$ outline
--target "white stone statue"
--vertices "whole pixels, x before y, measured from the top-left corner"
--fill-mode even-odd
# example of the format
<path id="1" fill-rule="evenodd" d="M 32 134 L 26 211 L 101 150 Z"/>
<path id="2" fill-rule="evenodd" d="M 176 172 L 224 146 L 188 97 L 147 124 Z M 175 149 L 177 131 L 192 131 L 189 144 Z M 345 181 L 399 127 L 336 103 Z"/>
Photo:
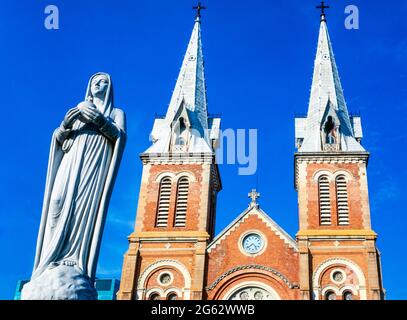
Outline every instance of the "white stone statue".
<path id="1" fill-rule="evenodd" d="M 78 104 L 78 106 L 68 111 L 60 127 L 54 131 L 51 145 L 42 215 L 38 238 L 34 268 L 30 282 L 25 285 L 22 291 L 22 299 L 48 300 L 77 299 L 97 299 L 97 293 L 94 287 L 94 282 L 100 245 L 110 197 L 126 140 L 126 126 L 125 115 L 122 110 L 114 108 L 113 99 L 113 88 L 110 76 L 105 73 L 96 73 L 89 81 L 85 101 Z"/>

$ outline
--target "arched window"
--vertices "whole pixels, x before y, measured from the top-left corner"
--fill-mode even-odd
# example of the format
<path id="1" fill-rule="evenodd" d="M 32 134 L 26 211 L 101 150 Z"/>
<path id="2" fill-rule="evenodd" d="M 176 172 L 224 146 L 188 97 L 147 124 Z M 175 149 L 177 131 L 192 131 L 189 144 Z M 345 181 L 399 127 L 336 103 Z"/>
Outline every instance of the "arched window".
<path id="1" fill-rule="evenodd" d="M 150 294 L 149 299 L 150 300 L 160 300 L 160 296 L 159 294 L 155 292 L 155 293 Z"/>
<path id="2" fill-rule="evenodd" d="M 328 177 L 324 175 L 320 177 L 318 181 L 319 189 L 319 198 L 320 220 L 320 224 L 323 225 L 331 225 L 331 213 L 330 194 L 329 181 Z"/>
<path id="3" fill-rule="evenodd" d="M 327 291 L 325 295 L 325 300 L 336 300 L 336 294 L 332 291 Z"/>
<path id="4" fill-rule="evenodd" d="M 168 300 L 177 300 L 178 297 L 176 293 L 172 292 L 173 293 L 168 294 L 167 299 Z"/>
<path id="5" fill-rule="evenodd" d="M 332 116 L 328 116 L 327 120 L 325 124 L 324 129 L 326 135 L 326 139 L 325 143 L 330 144 L 335 144 L 336 142 L 336 127 L 334 119 L 333 120 Z"/>
<path id="6" fill-rule="evenodd" d="M 338 223 L 340 225 L 349 225 L 349 214 L 348 199 L 347 186 L 346 177 L 342 175 L 341 175 L 336 178 L 336 187 L 337 201 Z"/>
<path id="7" fill-rule="evenodd" d="M 177 197 L 176 202 L 175 215 L 174 226 L 177 227 L 184 227 L 186 224 L 186 217 L 188 200 L 189 182 L 189 181 L 187 177 L 183 177 L 179 180 L 177 188 Z"/>
<path id="8" fill-rule="evenodd" d="M 181 117 L 179 120 L 179 134 L 182 134 L 186 129 L 186 125 L 184 119 Z"/>
<path id="9" fill-rule="evenodd" d="M 156 226 L 159 227 L 166 227 L 168 223 L 169 206 L 171 193 L 171 179 L 168 177 L 166 177 L 161 180 L 160 185 L 159 193 L 158 206 L 157 213 Z"/>
<path id="10" fill-rule="evenodd" d="M 351 291 L 345 291 L 343 294 L 343 300 L 353 300 L 353 295 Z"/>

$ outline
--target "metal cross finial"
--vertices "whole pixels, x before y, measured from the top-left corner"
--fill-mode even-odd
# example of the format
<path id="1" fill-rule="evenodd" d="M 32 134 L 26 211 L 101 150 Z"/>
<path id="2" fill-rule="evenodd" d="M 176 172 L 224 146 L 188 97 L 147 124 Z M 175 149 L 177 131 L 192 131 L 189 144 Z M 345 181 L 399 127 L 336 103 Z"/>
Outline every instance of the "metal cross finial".
<path id="1" fill-rule="evenodd" d="M 201 10 L 207 9 L 206 8 L 206 7 L 201 5 L 201 2 L 198 2 L 198 5 L 193 7 L 194 10 L 197 10 L 196 18 L 200 18 L 201 16 Z"/>
<path id="2" fill-rule="evenodd" d="M 320 6 L 315 7 L 318 9 L 321 9 L 321 15 L 325 15 L 325 9 L 327 9 L 331 7 L 329 6 L 325 6 L 325 2 L 323 1 L 322 1 Z"/>
<path id="3" fill-rule="evenodd" d="M 257 205 L 257 200 L 260 196 L 260 192 L 259 194 L 256 189 L 252 189 L 252 190 L 249 194 L 248 192 L 248 197 L 251 198 L 251 205 Z"/>

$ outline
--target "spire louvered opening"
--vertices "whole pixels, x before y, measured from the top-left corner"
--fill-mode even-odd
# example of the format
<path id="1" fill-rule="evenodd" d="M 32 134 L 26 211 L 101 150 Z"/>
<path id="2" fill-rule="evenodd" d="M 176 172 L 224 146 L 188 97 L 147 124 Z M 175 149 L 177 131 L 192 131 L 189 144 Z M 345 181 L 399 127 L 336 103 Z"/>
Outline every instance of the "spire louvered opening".
<path id="1" fill-rule="evenodd" d="M 175 213 L 175 217 L 174 226 L 177 227 L 184 227 L 186 224 L 186 217 L 188 200 L 189 182 L 188 178 L 184 177 L 179 180 L 177 190 L 176 208 Z"/>
<path id="2" fill-rule="evenodd" d="M 319 185 L 319 197 L 320 219 L 320 224 L 323 225 L 331 225 L 331 210 L 330 197 L 329 180 L 327 176 L 321 176 L 318 181 Z"/>
<path id="3" fill-rule="evenodd" d="M 338 224 L 341 225 L 349 225 L 349 210 L 348 203 L 347 182 L 345 176 L 338 176 L 336 180 L 337 205 L 338 219 Z"/>
<path id="4" fill-rule="evenodd" d="M 166 227 L 168 224 L 169 206 L 170 202 L 171 190 L 171 179 L 168 177 L 161 179 L 160 186 L 158 204 L 157 215 L 156 226 L 159 227 Z"/>

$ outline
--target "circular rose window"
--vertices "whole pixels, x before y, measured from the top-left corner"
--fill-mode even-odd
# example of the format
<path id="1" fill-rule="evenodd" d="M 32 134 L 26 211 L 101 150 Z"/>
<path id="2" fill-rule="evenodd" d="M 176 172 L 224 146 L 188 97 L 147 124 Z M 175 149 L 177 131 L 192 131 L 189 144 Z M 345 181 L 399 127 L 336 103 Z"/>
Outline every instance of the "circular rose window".
<path id="1" fill-rule="evenodd" d="M 167 273 L 162 273 L 159 277 L 159 282 L 163 285 L 169 285 L 171 283 L 172 279 L 171 275 L 170 274 L 166 272 Z"/>

